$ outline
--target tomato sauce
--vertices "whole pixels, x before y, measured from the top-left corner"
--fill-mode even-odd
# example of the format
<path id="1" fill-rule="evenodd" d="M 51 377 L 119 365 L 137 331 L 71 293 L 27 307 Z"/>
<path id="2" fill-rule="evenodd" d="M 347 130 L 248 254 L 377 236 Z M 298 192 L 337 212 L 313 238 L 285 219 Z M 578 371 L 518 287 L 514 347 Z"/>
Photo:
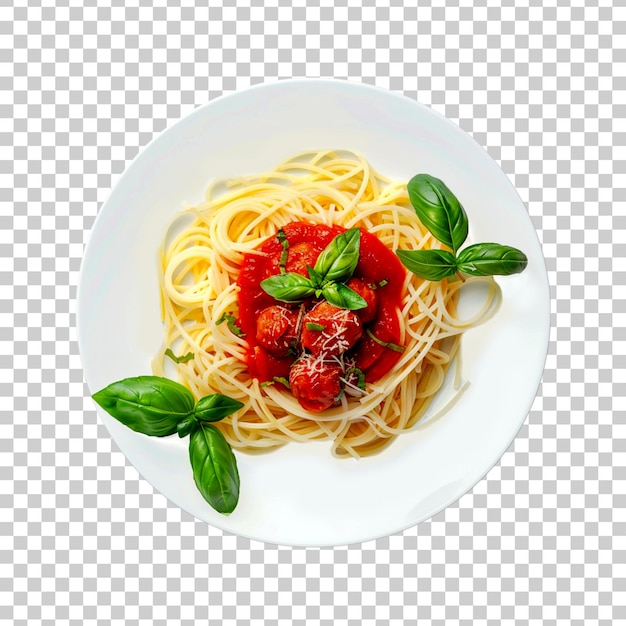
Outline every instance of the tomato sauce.
<path id="1" fill-rule="evenodd" d="M 270 381 L 277 377 L 288 378 L 290 369 L 298 355 L 276 356 L 271 354 L 258 344 L 256 337 L 258 315 L 267 307 L 278 304 L 287 308 L 299 309 L 301 304 L 289 304 L 279 302 L 264 292 L 260 285 L 261 281 L 280 271 L 279 260 L 284 247 L 278 237 L 272 236 L 259 246 L 255 253 L 246 254 L 237 282 L 240 290 L 238 297 L 239 308 L 238 323 L 249 345 L 247 364 L 251 375 L 262 381 Z M 398 312 L 401 304 L 401 293 L 406 271 L 397 258 L 376 236 L 361 229 L 359 261 L 353 276 L 376 289 L 376 311 L 373 319 L 364 324 L 364 330 L 368 330 L 381 342 L 400 344 L 401 330 Z M 381 345 L 364 332 L 356 344 L 347 354 L 353 359 L 355 366 L 364 372 L 366 381 L 372 382 L 383 376 L 401 356 L 400 352 Z M 337 226 L 318 225 L 302 222 L 292 222 L 283 228 L 289 247 L 297 255 L 299 249 L 305 248 L 306 263 L 315 258 L 344 228 Z M 294 258 L 289 261 L 296 268 L 303 268 L 307 265 Z M 317 299 L 304 304 L 306 308 L 311 308 Z M 291 269 L 300 273 L 305 273 L 304 269 Z M 296 244 L 310 244 L 300 247 Z"/>

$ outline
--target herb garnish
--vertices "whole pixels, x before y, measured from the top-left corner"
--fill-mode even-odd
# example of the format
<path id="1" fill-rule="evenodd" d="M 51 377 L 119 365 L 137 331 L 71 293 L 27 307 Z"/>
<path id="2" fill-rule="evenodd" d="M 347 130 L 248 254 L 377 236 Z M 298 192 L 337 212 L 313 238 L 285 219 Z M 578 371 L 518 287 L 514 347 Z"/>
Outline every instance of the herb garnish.
<path id="1" fill-rule="evenodd" d="M 413 273 L 428 280 L 435 281 L 457 274 L 463 279 L 461 272 L 475 276 L 508 275 L 522 272 L 527 266 L 527 256 L 516 248 L 495 243 L 482 243 L 471 245 L 459 252 L 468 234 L 468 219 L 464 208 L 449 188 L 439 179 L 427 174 L 418 174 L 411 179 L 407 186 L 409 197 L 419 219 L 435 238 L 451 250 L 398 250 L 396 253 L 402 263 Z"/>
<path id="2" fill-rule="evenodd" d="M 321 324 L 313 322 L 307 322 L 305 325 L 306 329 L 312 331 L 323 331 L 325 330 L 325 326 Z"/>
<path id="3" fill-rule="evenodd" d="M 365 382 L 365 376 L 363 371 L 359 368 L 355 367 L 350 367 L 352 368 L 347 369 L 345 373 L 344 380 L 349 384 L 363 391 L 367 390 L 366 389 Z M 349 380 L 355 376 L 357 381 L 353 382 Z"/>
<path id="4" fill-rule="evenodd" d="M 166 349 L 164 354 L 176 363 L 178 364 L 187 362 L 195 358 L 194 352 L 189 352 L 185 355 L 181 356 L 176 356 L 170 348 Z"/>
<path id="5" fill-rule="evenodd" d="M 383 341 L 374 335 L 369 328 L 366 330 L 366 334 L 376 343 L 384 347 L 400 353 L 404 352 L 405 348 L 399 345 L 392 342 L 387 342 Z"/>
<path id="6" fill-rule="evenodd" d="M 284 377 L 280 376 L 275 376 L 269 381 L 265 381 L 260 384 L 261 388 L 274 385 L 275 383 L 279 383 L 283 385 L 290 390 L 290 384 L 288 379 Z"/>
<path id="7" fill-rule="evenodd" d="M 189 453 L 194 479 L 198 489 L 207 502 L 218 512 L 229 515 L 235 508 L 239 497 L 239 478 L 236 461 L 230 446 L 220 431 L 210 424 L 225 418 L 244 406 L 241 402 L 221 394 L 212 394 L 204 397 L 196 402 L 191 392 L 181 384 L 166 378 L 155 376 L 139 376 L 118 381 L 93 394 L 93 399 L 114 418 L 135 431 L 148 435 L 162 437 L 178 432 L 180 438 L 190 434 Z"/>
<path id="8" fill-rule="evenodd" d="M 216 322 L 216 326 L 226 322 L 227 326 L 232 333 L 239 337 L 245 337 L 245 333 L 243 333 L 241 329 L 237 324 L 237 320 L 232 314 L 228 313 L 224 313 Z"/>
<path id="9" fill-rule="evenodd" d="M 370 289 L 375 290 L 381 288 L 385 286 L 389 283 L 389 280 L 385 278 L 381 280 L 377 283 L 371 283 L 368 285 Z"/>
<path id="10" fill-rule="evenodd" d="M 282 249 L 281 255 L 279 261 L 279 265 L 281 274 L 286 272 L 286 266 L 288 258 L 289 242 L 285 233 L 283 229 L 280 229 L 276 234 L 277 239 L 281 243 Z"/>
<path id="11" fill-rule="evenodd" d="M 361 296 L 344 284 L 353 274 L 358 263 L 361 231 L 357 228 L 351 228 L 337 235 L 320 254 L 314 267 L 308 267 L 309 278 L 298 273 L 288 272 L 275 275 L 261 281 L 260 286 L 264 291 L 277 300 L 285 302 L 297 302 L 312 296 L 318 297 L 323 296 L 329 303 L 341 308 L 356 310 L 367 307 L 367 303 Z"/>

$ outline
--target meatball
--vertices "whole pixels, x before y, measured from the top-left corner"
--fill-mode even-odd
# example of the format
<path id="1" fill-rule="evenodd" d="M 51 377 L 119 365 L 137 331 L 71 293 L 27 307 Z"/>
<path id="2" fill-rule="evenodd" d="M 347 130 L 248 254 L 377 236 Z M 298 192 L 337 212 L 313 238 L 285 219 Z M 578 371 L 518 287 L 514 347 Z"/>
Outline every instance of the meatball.
<path id="1" fill-rule="evenodd" d="M 339 364 L 333 361 L 329 362 L 321 358 L 310 355 L 305 355 L 293 363 L 290 371 L 289 380 L 291 392 L 305 410 L 313 412 L 318 412 L 330 408 L 341 393 L 341 379 L 343 372 Z"/>
<path id="2" fill-rule="evenodd" d="M 284 357 L 297 341 L 297 324 L 299 315 L 298 311 L 288 309 L 284 307 L 272 305 L 266 308 L 259 314 L 256 323 L 256 338 L 259 345 L 272 355 L 276 357 Z"/>
<path id="3" fill-rule="evenodd" d="M 309 243 L 304 242 L 289 246 L 285 271 L 290 272 L 298 273 L 308 277 L 308 273 L 307 266 L 314 267 L 319 255 L 319 250 Z"/>
<path id="4" fill-rule="evenodd" d="M 356 310 L 355 312 L 363 324 L 365 324 L 373 320 L 376 317 L 377 303 L 378 298 L 376 292 L 360 279 L 353 277 L 345 285 L 354 291 L 366 301 L 367 305 L 365 308 Z"/>
<path id="5" fill-rule="evenodd" d="M 287 253 L 287 259 L 285 265 L 285 271 L 291 273 L 297 273 L 309 277 L 307 266 L 314 267 L 319 255 L 319 250 L 313 245 L 307 242 L 303 242 L 289 246 Z M 280 261 L 282 256 L 282 252 L 274 255 L 267 262 L 264 273 L 265 278 L 281 273 Z"/>
<path id="6" fill-rule="evenodd" d="M 334 306 L 325 301 L 318 304 L 304 316 L 302 325 L 301 340 L 301 345 L 308 350 L 315 356 L 333 357 L 339 355 L 351 348 L 359 339 L 362 335 L 362 326 L 358 316 L 352 311 Z"/>

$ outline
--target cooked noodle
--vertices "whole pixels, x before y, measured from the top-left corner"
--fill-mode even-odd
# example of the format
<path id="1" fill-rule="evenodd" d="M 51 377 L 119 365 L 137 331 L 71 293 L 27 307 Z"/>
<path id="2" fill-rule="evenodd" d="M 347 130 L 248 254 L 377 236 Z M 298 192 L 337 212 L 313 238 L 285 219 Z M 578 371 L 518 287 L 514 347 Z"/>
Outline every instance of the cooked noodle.
<path id="1" fill-rule="evenodd" d="M 307 412 L 281 384 L 263 387 L 249 375 L 245 360 L 247 349 L 246 339 L 233 334 L 226 323 L 217 324 L 224 314 L 236 314 L 238 290 L 236 283 L 243 258 L 288 223 L 297 221 L 362 228 L 375 235 L 392 251 L 442 247 L 421 224 L 407 197 L 406 182 L 392 182 L 374 171 L 362 156 L 342 151 L 299 154 L 268 173 L 210 185 L 203 203 L 178 214 L 162 245 L 160 282 L 165 333 L 164 346 L 152 363 L 155 375 L 165 375 L 164 350 L 169 347 L 176 354 L 194 353 L 194 359 L 175 365 L 179 378 L 198 398 L 213 393 L 223 393 L 244 403 L 244 408 L 217 424 L 233 447 L 250 452 L 275 448 L 291 441 L 331 440 L 334 455 L 364 456 L 377 452 L 393 438 L 417 424 L 443 383 L 448 366 L 457 353 L 460 333 L 486 319 L 493 312 L 499 289 L 492 278 L 468 278 L 467 282 L 484 281 L 489 287 L 484 307 L 469 319 L 458 319 L 457 298 L 465 283 L 455 279 L 431 282 L 407 272 L 403 288 L 401 345 L 406 348 L 391 370 L 376 382 L 368 383 L 361 397 L 342 396 L 340 405 L 318 413 Z"/>

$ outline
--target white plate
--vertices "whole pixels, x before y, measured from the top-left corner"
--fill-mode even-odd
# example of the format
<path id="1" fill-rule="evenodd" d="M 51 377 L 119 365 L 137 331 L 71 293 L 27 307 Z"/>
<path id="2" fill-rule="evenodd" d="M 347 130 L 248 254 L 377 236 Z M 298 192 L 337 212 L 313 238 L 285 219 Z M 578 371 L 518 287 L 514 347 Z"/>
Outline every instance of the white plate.
<path id="1" fill-rule="evenodd" d="M 461 200 L 468 214 L 472 241 L 494 241 L 523 249 L 530 261 L 524 273 L 499 280 L 504 298 L 496 317 L 463 337 L 463 374 L 472 384 L 461 400 L 443 419 L 422 425 L 399 439 L 377 456 L 359 461 L 333 459 L 326 444 L 293 444 L 261 457 L 237 453 L 241 482 L 240 503 L 229 518 L 216 513 L 201 497 L 193 482 L 186 439 L 146 437 L 127 428 L 98 408 L 99 415 L 125 456 L 156 489 L 187 512 L 223 530 L 272 543 L 305 546 L 343 545 L 396 533 L 430 517 L 461 497 L 497 462 L 519 430 L 533 402 L 543 370 L 549 338 L 549 289 L 541 248 L 525 207 L 510 182 L 487 153 L 459 128 L 435 112 L 403 96 L 360 84 L 326 80 L 291 80 L 259 86 L 211 101 L 165 131 L 142 151 L 121 178 L 98 215 L 83 260 L 78 296 L 78 336 L 86 379 L 92 393 L 119 379 L 150 373 L 150 361 L 161 341 L 156 252 L 167 222 L 184 204 L 198 202 L 211 178 L 259 173 L 297 152 L 312 149 L 349 149 L 363 153 L 375 169 L 389 176 L 406 178 L 423 171 L 443 179 Z"/>

